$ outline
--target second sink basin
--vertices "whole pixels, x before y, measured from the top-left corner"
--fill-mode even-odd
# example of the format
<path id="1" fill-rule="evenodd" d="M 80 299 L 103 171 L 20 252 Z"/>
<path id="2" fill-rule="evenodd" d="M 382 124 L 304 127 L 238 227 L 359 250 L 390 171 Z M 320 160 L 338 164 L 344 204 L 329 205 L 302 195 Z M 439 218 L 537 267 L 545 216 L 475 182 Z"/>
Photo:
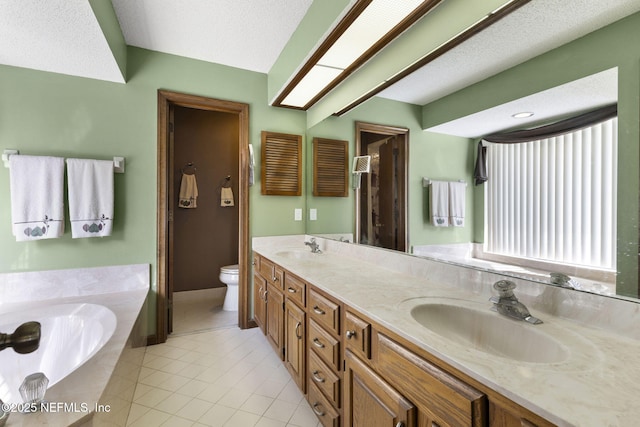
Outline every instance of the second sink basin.
<path id="1" fill-rule="evenodd" d="M 462 345 L 490 354 L 518 361 L 538 363 L 557 363 L 566 360 L 569 356 L 569 349 L 551 336 L 540 330 L 540 325 L 533 325 L 504 317 L 490 310 L 488 305 L 478 309 L 465 306 L 460 302 L 439 299 L 414 306 L 411 310 L 411 316 L 424 327 L 441 336 Z"/>

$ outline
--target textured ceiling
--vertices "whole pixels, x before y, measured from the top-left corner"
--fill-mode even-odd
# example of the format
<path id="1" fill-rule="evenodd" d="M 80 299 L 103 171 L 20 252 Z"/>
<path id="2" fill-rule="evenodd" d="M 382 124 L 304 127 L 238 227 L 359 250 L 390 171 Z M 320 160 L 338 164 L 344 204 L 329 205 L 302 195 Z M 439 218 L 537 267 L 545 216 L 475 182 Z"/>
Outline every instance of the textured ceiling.
<path id="1" fill-rule="evenodd" d="M 112 0 L 119 21 L 127 44 L 151 50 L 179 55 L 263 73 L 267 73 L 311 5 L 312 0 L 262 0 L 258 1 L 234 0 Z"/>
<path id="2" fill-rule="evenodd" d="M 313 0 L 111 0 L 126 44 L 153 50 L 264 73 L 269 71 L 311 4 Z M 514 13 L 400 82 L 383 91 L 379 96 L 406 102 L 423 105 L 527 60 L 640 10 L 640 0 L 533 0 Z M 124 83 L 124 79 L 88 0 L 0 0 L 0 64 L 8 65 Z M 513 122 L 500 122 L 475 113 L 464 121 L 457 121 L 457 132 L 472 136 L 513 126 Z M 580 83 L 565 88 L 565 97 L 577 90 L 575 99 L 582 111 L 598 100 L 611 96 L 612 84 L 607 80 L 589 88 L 594 97 L 582 97 Z M 548 91 L 530 99 L 538 102 L 536 119 L 551 113 L 560 114 L 563 107 L 549 97 L 554 91 Z M 597 78 L 611 79 L 611 73 Z M 438 131 L 451 131 L 443 125 Z"/>
<path id="3" fill-rule="evenodd" d="M 124 79 L 121 73 L 90 5 L 87 0 L 0 0 L 0 64 L 117 82 L 124 83 Z"/>
<path id="4" fill-rule="evenodd" d="M 605 2 L 592 0 L 534 0 L 441 57 L 392 86 L 381 92 L 378 96 L 419 105 L 424 105 L 535 57 L 578 38 L 640 10 L 640 0 L 609 0 Z M 549 90 L 534 96 L 432 128 L 427 130 L 463 136 L 474 137 L 569 113 L 581 111 L 602 105 L 604 101 L 615 102 L 617 98 L 617 73 L 613 71 L 596 77 L 560 87 L 556 90 Z M 511 115 L 520 111 L 536 111 L 532 119 L 515 122 Z"/>

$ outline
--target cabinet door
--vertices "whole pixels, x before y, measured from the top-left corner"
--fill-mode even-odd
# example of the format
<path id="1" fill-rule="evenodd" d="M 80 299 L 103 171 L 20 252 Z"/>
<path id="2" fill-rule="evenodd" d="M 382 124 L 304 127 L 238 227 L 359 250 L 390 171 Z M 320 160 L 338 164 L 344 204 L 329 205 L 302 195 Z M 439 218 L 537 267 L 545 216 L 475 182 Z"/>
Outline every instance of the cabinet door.
<path id="1" fill-rule="evenodd" d="M 285 365 L 290 374 L 304 394 L 306 388 L 305 373 L 306 357 L 305 348 L 306 342 L 305 311 L 296 306 L 292 301 L 287 300 L 285 304 Z"/>
<path id="2" fill-rule="evenodd" d="M 416 427 L 416 410 L 413 404 L 400 394 L 385 381 L 349 351 L 345 351 L 346 362 L 345 379 L 345 411 L 344 415 L 346 427 Z"/>
<path id="3" fill-rule="evenodd" d="M 266 286 L 267 288 L 266 281 L 258 274 L 254 274 L 253 296 L 254 308 L 254 319 L 257 324 L 263 332 L 266 333 L 266 305 L 265 294 L 267 291 Z"/>
<path id="4" fill-rule="evenodd" d="M 266 333 L 268 340 L 282 360 L 283 358 L 283 346 L 284 332 L 283 317 L 284 295 L 274 286 L 268 283 L 267 287 L 266 302 Z"/>

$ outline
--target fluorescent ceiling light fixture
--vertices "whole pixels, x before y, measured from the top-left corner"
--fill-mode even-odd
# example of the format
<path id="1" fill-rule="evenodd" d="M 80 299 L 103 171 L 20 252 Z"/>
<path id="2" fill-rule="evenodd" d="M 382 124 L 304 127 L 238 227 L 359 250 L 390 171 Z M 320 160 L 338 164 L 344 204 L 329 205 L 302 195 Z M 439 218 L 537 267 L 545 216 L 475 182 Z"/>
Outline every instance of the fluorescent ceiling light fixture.
<path id="1" fill-rule="evenodd" d="M 274 105 L 306 110 L 405 30 L 443 0 L 358 0 L 351 9 L 328 36 L 274 101 Z"/>
<path id="2" fill-rule="evenodd" d="M 513 114 L 512 117 L 515 118 L 528 118 L 533 116 L 535 114 L 532 112 L 518 112 L 520 113 Z"/>

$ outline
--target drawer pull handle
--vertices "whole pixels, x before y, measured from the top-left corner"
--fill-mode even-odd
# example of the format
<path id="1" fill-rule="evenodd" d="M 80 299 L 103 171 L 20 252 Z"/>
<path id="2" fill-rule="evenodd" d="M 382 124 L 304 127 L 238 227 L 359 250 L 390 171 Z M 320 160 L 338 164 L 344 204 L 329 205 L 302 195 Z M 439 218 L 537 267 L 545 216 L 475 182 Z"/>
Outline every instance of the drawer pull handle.
<path id="1" fill-rule="evenodd" d="M 322 315 L 326 314 L 326 312 L 316 305 L 316 306 L 313 307 L 314 312 L 320 315 Z"/>
<path id="2" fill-rule="evenodd" d="M 315 381 L 319 383 L 324 383 L 325 381 L 326 380 L 322 378 L 318 375 L 319 373 L 319 371 L 315 370 L 314 372 L 313 370 L 312 376 L 314 380 Z"/>
<path id="3" fill-rule="evenodd" d="M 317 347 L 320 348 L 324 348 L 325 346 L 318 338 L 314 338 L 313 340 L 313 344 Z"/>
<path id="4" fill-rule="evenodd" d="M 326 414 L 325 413 L 317 408 L 321 406 L 319 402 L 317 402 L 312 405 L 312 408 L 315 414 L 320 417 L 322 417 Z"/>
<path id="5" fill-rule="evenodd" d="M 348 330 L 347 329 L 346 334 L 347 339 L 350 339 L 356 336 L 356 332 L 354 331 Z"/>
<path id="6" fill-rule="evenodd" d="M 296 293 L 297 291 L 297 290 L 291 287 L 288 287 L 288 292 L 291 293 Z"/>
<path id="7" fill-rule="evenodd" d="M 299 333 L 299 329 L 301 326 L 302 325 L 301 322 L 297 322 L 295 329 L 295 334 L 297 339 L 302 339 L 302 335 Z"/>

